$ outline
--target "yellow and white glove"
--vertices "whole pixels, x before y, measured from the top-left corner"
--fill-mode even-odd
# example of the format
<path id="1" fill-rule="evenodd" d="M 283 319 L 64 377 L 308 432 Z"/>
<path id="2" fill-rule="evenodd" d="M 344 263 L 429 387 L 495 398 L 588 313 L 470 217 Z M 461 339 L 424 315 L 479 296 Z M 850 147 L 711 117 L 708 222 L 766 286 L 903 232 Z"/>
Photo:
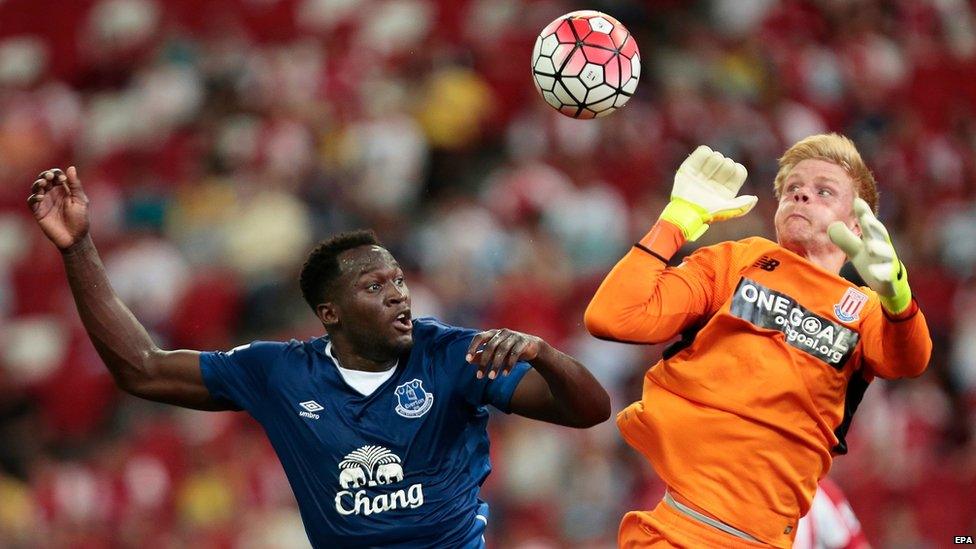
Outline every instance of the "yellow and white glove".
<path id="1" fill-rule="evenodd" d="M 697 240 L 709 227 L 709 223 L 726 220 L 744 215 L 754 207 L 759 198 L 751 195 L 736 196 L 748 175 L 745 167 L 702 144 L 682 162 L 676 174 L 670 202 L 661 214 L 660 219 L 668 221 L 677 226 L 688 241 Z"/>
<path id="2" fill-rule="evenodd" d="M 896 315 L 905 311 L 910 305 L 912 296 L 904 265 L 898 260 L 887 230 L 874 215 L 869 205 L 862 198 L 855 198 L 854 209 L 863 236 L 859 238 L 843 222 L 835 221 L 828 226 L 828 236 L 838 247 L 842 249 L 869 287 L 878 293 L 883 307 L 890 313 Z"/>

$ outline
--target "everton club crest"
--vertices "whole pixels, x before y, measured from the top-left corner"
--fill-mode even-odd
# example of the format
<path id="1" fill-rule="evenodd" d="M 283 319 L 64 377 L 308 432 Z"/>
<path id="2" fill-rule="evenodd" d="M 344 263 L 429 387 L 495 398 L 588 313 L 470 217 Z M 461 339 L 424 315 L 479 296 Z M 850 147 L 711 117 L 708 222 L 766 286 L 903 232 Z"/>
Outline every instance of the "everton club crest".
<path id="1" fill-rule="evenodd" d="M 417 378 L 396 387 L 395 392 L 398 403 L 396 407 L 396 412 L 403 417 L 410 418 L 417 418 L 422 416 L 429 411 L 433 403 L 434 395 L 424 390 L 422 386 L 422 381 Z"/>

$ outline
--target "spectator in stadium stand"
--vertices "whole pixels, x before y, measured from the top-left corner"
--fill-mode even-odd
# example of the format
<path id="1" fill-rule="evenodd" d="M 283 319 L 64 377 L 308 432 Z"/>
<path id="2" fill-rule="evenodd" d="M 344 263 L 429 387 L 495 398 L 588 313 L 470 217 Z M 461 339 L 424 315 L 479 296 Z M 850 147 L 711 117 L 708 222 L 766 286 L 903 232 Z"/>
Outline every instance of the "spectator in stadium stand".
<path id="1" fill-rule="evenodd" d="M 799 520 L 793 549 L 870 549 L 870 545 L 852 508 L 840 487 L 826 476 L 821 482 L 810 506 L 810 510 Z"/>
<path id="2" fill-rule="evenodd" d="M 875 217 L 878 195 L 874 179 L 852 141 L 836 134 L 820 134 L 797 141 L 780 159 L 774 186 L 778 204 L 774 221 L 778 243 L 756 237 L 699 248 L 675 268 L 667 264 L 685 242 L 698 238 L 711 223 L 744 215 L 756 204 L 756 196 L 736 196 L 747 176 L 745 167 L 702 145 L 677 170 L 671 200 L 654 226 L 607 275 L 585 311 L 586 329 L 599 338 L 632 343 L 658 343 L 682 336 L 645 375 L 642 398 L 617 415 L 617 424 L 627 442 L 646 456 L 668 487 L 663 501 L 652 511 L 631 511 L 624 516 L 617 536 L 622 547 L 718 546 L 791 548 L 799 519 L 808 511 L 819 480 L 828 472 L 833 456 L 848 452 L 845 438 L 855 410 L 873 377 L 919 376 L 927 368 L 932 346 L 926 322 L 911 294 L 903 264 L 897 259 L 886 230 Z M 869 287 L 858 287 L 838 275 L 848 258 Z"/>
<path id="3" fill-rule="evenodd" d="M 112 289 L 91 238 L 89 203 L 74 167 L 44 171 L 33 184 L 28 202 L 42 231 L 62 253 L 68 281 L 87 333 L 120 388 L 141 398 L 202 410 L 246 410 L 263 425 L 291 484 L 310 540 L 315 547 L 381 546 L 388 547 L 483 547 L 488 518 L 487 504 L 479 499 L 479 489 L 489 472 L 487 424 L 489 404 L 502 411 L 566 426 L 586 428 L 604 421 L 610 416 L 610 396 L 582 364 L 535 336 L 504 329 L 479 332 L 444 325 L 431 318 L 411 319 L 410 294 L 399 264 L 370 231 L 345 232 L 319 244 L 309 255 L 299 277 L 303 294 L 326 330 L 326 335 L 303 342 L 255 342 L 226 352 L 166 351 L 159 349 Z"/>

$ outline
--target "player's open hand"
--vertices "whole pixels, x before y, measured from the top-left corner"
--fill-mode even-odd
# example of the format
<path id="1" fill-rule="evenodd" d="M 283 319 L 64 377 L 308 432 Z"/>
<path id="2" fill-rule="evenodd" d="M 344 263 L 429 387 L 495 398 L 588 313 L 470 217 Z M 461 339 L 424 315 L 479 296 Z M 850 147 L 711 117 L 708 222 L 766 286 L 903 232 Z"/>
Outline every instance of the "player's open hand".
<path id="1" fill-rule="evenodd" d="M 490 379 L 494 379 L 499 375 L 507 375 L 518 361 L 530 361 L 538 357 L 545 343 L 541 338 L 507 329 L 495 329 L 479 333 L 474 336 L 467 352 L 466 361 L 479 367 L 475 376 L 480 379 L 486 376 Z"/>
<path id="2" fill-rule="evenodd" d="M 676 173 L 669 204 L 661 214 L 661 218 L 677 226 L 688 241 L 695 241 L 708 229 L 709 224 L 743 216 L 753 208 L 759 199 L 754 195 L 737 196 L 747 177 L 747 171 L 744 166 L 702 144 L 683 161 Z"/>
<path id="3" fill-rule="evenodd" d="M 66 173 L 57 168 L 50 169 L 41 173 L 32 185 L 28 203 L 35 218 L 46 236 L 61 250 L 65 250 L 83 239 L 87 234 L 90 226 L 89 201 L 82 188 L 74 166 L 68 168 Z"/>
<path id="4" fill-rule="evenodd" d="M 897 257 L 888 232 L 884 226 L 875 216 L 867 202 L 860 198 L 855 198 L 853 207 L 862 233 L 860 237 L 855 234 L 841 221 L 835 221 L 828 226 L 828 236 L 846 255 L 869 287 L 879 294 L 883 306 L 891 313 L 898 314 L 907 309 L 911 301 L 911 293 L 904 266 Z"/>

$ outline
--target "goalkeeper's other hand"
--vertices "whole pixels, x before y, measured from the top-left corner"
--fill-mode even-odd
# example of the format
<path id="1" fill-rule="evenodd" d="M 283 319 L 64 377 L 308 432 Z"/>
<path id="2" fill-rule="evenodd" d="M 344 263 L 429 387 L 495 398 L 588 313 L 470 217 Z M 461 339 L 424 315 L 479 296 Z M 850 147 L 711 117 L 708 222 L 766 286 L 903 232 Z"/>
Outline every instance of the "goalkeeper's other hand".
<path id="1" fill-rule="evenodd" d="M 841 221 L 832 222 L 828 228 L 828 237 L 843 250 L 868 286 L 878 293 L 882 304 L 889 313 L 898 314 L 905 311 L 911 303 L 911 293 L 904 265 L 898 260 L 887 231 L 881 222 L 874 216 L 869 205 L 862 198 L 855 198 L 854 209 L 863 237 L 858 237 Z"/>
<path id="2" fill-rule="evenodd" d="M 676 173 L 670 202 L 659 217 L 677 226 L 688 241 L 696 241 L 708 228 L 710 223 L 738 217 L 748 213 L 755 205 L 758 199 L 753 195 L 736 196 L 747 176 L 747 171 L 743 166 L 702 144 L 685 159 Z"/>

